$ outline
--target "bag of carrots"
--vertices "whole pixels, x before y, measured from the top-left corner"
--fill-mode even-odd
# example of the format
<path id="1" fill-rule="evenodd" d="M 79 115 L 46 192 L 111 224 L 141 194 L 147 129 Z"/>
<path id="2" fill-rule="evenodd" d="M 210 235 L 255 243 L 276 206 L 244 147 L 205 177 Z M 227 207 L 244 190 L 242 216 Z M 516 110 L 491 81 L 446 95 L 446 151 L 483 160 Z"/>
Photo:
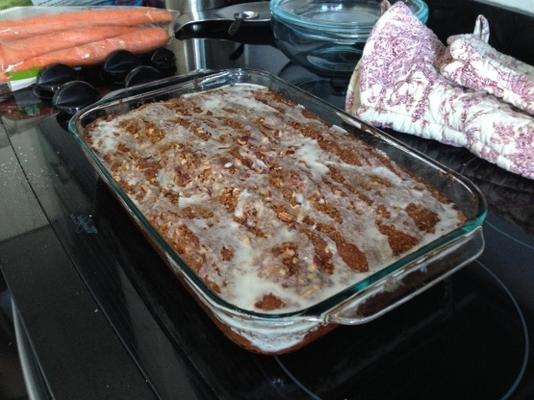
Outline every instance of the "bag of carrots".
<path id="1" fill-rule="evenodd" d="M 0 85 L 7 84 L 11 91 L 30 85 L 40 69 L 48 65 L 60 63 L 74 67 L 101 63 L 114 50 L 126 50 L 136 53 L 143 53 L 166 45 L 172 36 L 176 12 L 163 9 L 142 7 L 17 7 L 0 12 Z"/>

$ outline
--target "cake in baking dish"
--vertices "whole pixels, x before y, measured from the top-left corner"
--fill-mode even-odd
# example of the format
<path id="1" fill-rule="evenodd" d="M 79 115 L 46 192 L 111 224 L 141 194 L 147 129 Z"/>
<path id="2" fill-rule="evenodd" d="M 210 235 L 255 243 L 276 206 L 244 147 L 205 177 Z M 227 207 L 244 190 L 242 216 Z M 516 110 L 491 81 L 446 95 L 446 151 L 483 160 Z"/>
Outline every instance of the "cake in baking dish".
<path id="1" fill-rule="evenodd" d="M 339 127 L 326 124 L 311 112 L 263 87 L 249 84 L 238 84 L 212 90 L 145 104 L 124 114 L 97 119 L 87 127 L 86 141 L 101 159 L 114 178 L 163 237 L 197 275 L 224 300 L 242 309 L 271 313 L 295 311 L 315 304 L 350 286 L 421 246 L 458 227 L 464 220 L 462 213 L 440 193 L 402 169 L 385 155 Z"/>

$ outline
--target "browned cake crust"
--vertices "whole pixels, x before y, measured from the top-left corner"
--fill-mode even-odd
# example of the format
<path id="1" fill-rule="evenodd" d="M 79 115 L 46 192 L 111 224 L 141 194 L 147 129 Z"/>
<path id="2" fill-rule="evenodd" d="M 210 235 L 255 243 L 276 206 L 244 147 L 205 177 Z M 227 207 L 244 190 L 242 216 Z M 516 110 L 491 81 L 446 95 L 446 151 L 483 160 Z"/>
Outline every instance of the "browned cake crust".
<path id="1" fill-rule="evenodd" d="M 456 228 L 462 221 L 462 215 L 440 194 L 402 169 L 386 156 L 340 128 L 326 124 L 314 114 L 262 87 L 242 84 L 144 105 L 125 114 L 96 120 L 87 129 L 86 140 L 101 158 L 116 180 L 152 224 L 199 277 L 225 300 L 243 309 L 273 313 L 298 310 L 313 305 L 355 283 L 413 250 Z"/>

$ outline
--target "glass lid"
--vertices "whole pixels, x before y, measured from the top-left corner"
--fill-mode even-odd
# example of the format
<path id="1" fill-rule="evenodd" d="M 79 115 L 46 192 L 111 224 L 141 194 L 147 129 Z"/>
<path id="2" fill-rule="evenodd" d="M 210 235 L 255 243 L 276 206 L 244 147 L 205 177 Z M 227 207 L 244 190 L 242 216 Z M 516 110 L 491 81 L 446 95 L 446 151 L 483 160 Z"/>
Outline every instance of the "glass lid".
<path id="1" fill-rule="evenodd" d="M 381 1 L 375 0 L 271 0 L 271 11 L 274 17 L 284 21 L 287 23 L 306 27 L 317 30 L 326 28 L 336 30 L 358 30 L 370 32 L 370 31 L 382 13 L 381 8 Z M 404 1 L 421 21 L 426 23 L 428 16 L 428 6 L 423 0 L 398 0 Z M 389 3 L 394 4 L 396 0 Z"/>

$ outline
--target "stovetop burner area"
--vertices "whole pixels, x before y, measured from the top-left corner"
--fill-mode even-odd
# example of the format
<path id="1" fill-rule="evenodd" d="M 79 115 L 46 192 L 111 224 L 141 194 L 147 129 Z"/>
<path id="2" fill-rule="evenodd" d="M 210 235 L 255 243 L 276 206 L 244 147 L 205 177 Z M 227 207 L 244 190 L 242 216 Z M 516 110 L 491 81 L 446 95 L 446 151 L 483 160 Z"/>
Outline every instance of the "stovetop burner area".
<path id="1" fill-rule="evenodd" d="M 509 398 L 524 377 L 529 356 L 529 334 L 523 313 L 513 296 L 496 275 L 480 263 L 476 264 L 447 283 L 451 298 L 448 310 L 443 310 L 444 315 L 438 319 L 435 309 L 430 314 L 433 319 L 425 328 L 414 332 L 423 322 L 409 321 L 428 300 L 423 298 L 417 300 L 403 311 L 376 324 L 346 333 L 344 337 L 331 337 L 322 342 L 324 348 L 306 349 L 297 357 L 289 355 L 279 360 L 282 369 L 314 399 L 354 398 L 427 398 L 440 399 L 463 398 Z M 387 337 L 389 344 L 380 343 L 380 337 Z M 310 369 L 309 365 L 321 366 L 317 372 Z M 361 338 L 372 338 L 371 343 L 362 342 Z M 344 377 L 344 384 L 338 384 L 339 377 Z M 409 328 L 403 329 L 402 323 L 406 323 Z M 501 345 L 504 338 L 507 346 Z M 474 276 L 481 278 L 473 281 Z"/>
<path id="2" fill-rule="evenodd" d="M 14 293 L 20 310 L 37 309 L 33 317 L 45 322 L 47 317 L 82 323 L 60 325 L 53 333 L 54 347 L 45 341 L 47 331 L 33 332 L 32 344 L 37 351 L 40 345 L 49 347 L 41 354 L 43 367 L 56 364 L 53 354 L 80 359 L 92 368 L 69 364 L 78 371 L 89 371 L 79 377 L 85 391 L 69 397 L 84 400 L 90 390 L 113 399 L 280 399 L 296 400 L 425 399 L 453 399 L 518 400 L 534 398 L 534 182 L 506 172 L 460 149 L 392 131 L 391 135 L 473 180 L 485 195 L 490 210 L 484 226 L 485 250 L 478 260 L 397 309 L 366 325 L 338 327 L 307 347 L 293 353 L 277 356 L 258 355 L 239 348 L 222 334 L 167 267 L 87 161 L 74 137 L 67 130 L 68 115 L 53 113 L 48 106 L 38 107 L 26 98 L 26 110 L 40 110 L 32 117 L 13 112 L 4 114 L 0 128 L 0 205 L 12 205 L 19 215 L 8 220 L 13 233 L 0 239 L 0 262 L 19 291 L 27 287 L 30 293 Z M 214 40 L 191 40 L 179 44 L 180 51 L 194 48 L 203 68 L 223 68 L 241 66 L 266 69 L 343 109 L 347 78 L 334 79 L 319 76 L 291 62 L 272 46 L 244 45 Z M 43 368 L 53 393 L 61 383 L 76 389 L 75 380 L 63 368 Z M 37 302 L 36 287 L 50 293 L 51 309 Z M 439 9 L 445 19 L 451 2 Z M 39 263 L 40 254 L 58 254 Z M 80 287 L 71 285 L 74 279 L 80 279 Z M 75 329 L 85 335 L 73 338 Z M 65 301 L 59 296 L 67 286 Z M 90 354 L 98 343 L 99 354 Z"/>

